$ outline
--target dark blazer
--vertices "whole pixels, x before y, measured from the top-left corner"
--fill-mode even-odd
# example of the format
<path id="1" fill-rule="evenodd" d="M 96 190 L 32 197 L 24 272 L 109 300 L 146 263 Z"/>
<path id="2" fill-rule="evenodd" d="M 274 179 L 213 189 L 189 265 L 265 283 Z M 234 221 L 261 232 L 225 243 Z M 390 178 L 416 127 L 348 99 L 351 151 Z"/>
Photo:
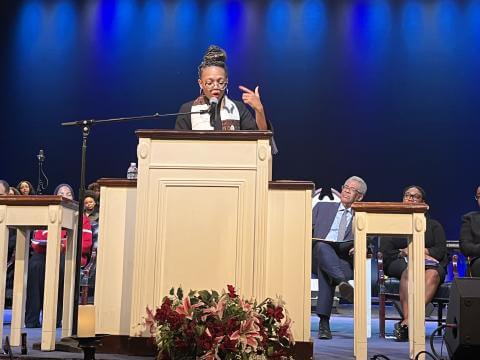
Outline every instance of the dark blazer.
<path id="1" fill-rule="evenodd" d="M 480 257 L 480 212 L 471 212 L 467 214 L 462 217 L 462 224 L 460 232 L 460 248 L 463 254 L 470 257 Z"/>
<path id="2" fill-rule="evenodd" d="M 335 202 L 319 202 L 314 206 L 312 214 L 313 232 L 313 237 L 318 238 L 324 239 L 328 234 L 333 223 L 339 207 L 341 203 Z M 353 245 L 353 240 L 354 238 L 352 228 L 352 221 L 350 221 L 345 232 L 343 241 L 352 241 L 344 244 L 339 243 L 340 252 L 348 252 Z"/>

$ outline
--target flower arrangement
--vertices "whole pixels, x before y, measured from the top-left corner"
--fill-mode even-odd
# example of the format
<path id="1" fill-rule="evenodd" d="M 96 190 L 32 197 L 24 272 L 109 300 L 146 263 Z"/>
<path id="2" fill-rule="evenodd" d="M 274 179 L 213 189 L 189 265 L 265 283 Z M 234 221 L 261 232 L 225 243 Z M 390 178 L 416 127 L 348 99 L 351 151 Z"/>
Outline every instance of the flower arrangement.
<path id="1" fill-rule="evenodd" d="M 244 300 L 237 295 L 234 287 L 228 284 L 228 291 L 221 294 L 215 291 L 190 291 L 186 297 L 180 287 L 176 292 L 171 288 L 169 296 L 164 297 L 161 305 L 155 312 L 148 308 L 144 324 L 154 338 L 159 351 L 157 359 L 227 360 L 236 359 L 240 360 L 263 359 L 290 359 L 289 354 L 294 342 L 291 330 L 291 322 L 281 300 L 266 299 L 261 303 L 251 300 Z"/>

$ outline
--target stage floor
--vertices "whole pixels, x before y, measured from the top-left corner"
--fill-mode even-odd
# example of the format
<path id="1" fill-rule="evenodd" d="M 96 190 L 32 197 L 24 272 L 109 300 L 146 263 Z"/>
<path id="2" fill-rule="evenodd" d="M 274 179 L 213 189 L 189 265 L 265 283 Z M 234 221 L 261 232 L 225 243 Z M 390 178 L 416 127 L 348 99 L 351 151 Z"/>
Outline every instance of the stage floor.
<path id="1" fill-rule="evenodd" d="M 312 316 L 311 321 L 312 338 L 314 339 L 314 359 L 354 359 L 353 354 L 353 332 L 354 328 L 353 317 L 353 305 L 340 305 L 338 314 L 333 315 L 330 324 L 333 336 L 332 340 L 317 340 L 318 320 L 317 316 Z M 408 346 L 408 342 L 396 342 L 392 337 L 393 329 L 395 321 L 391 320 L 386 322 L 386 339 L 379 338 L 378 314 L 378 309 L 375 305 L 372 309 L 372 320 L 371 324 L 372 332 L 372 336 L 368 340 L 368 359 L 378 354 L 384 355 L 391 359 L 400 360 L 408 359 L 409 351 Z M 431 352 L 429 341 L 429 336 L 437 327 L 437 322 L 426 321 L 426 351 Z M 435 337 L 434 341 L 435 349 L 440 355 L 442 341 L 441 337 Z M 397 315 L 393 307 L 387 306 L 387 316 L 395 316 Z M 442 354 L 447 355 L 446 348 L 444 345 Z"/>
<path id="2" fill-rule="evenodd" d="M 315 315 L 311 317 L 312 338 L 314 341 L 314 359 L 353 359 L 353 309 L 352 305 L 340 305 L 338 309 L 339 313 L 332 316 L 331 327 L 333 339 L 328 341 L 317 339 L 318 319 Z M 408 343 L 400 343 L 396 342 L 392 339 L 380 339 L 378 336 L 378 310 L 375 306 L 372 310 L 372 336 L 368 341 L 368 359 L 377 354 L 387 355 L 390 359 L 401 360 L 408 359 Z M 79 353 L 69 353 L 56 351 L 52 352 L 43 352 L 32 349 L 32 344 L 40 342 L 41 329 L 27 329 L 28 356 L 20 356 L 20 347 L 12 348 L 15 358 L 28 359 L 83 359 L 83 354 Z M 144 357 L 98 353 L 95 359 L 116 359 L 143 360 L 152 358 Z M 437 326 L 437 322 L 426 322 L 426 334 L 429 335 Z M 386 329 L 387 335 L 393 333 L 393 325 L 395 321 L 387 321 Z M 441 338 L 435 338 L 435 349 L 440 354 L 440 350 L 442 343 Z M 9 325 L 5 325 L 4 332 L 4 336 L 9 335 L 10 331 Z M 427 345 L 426 350 L 430 352 L 429 337 L 427 336 L 426 341 Z M 387 313 L 393 314 L 394 310 L 390 307 L 387 307 Z M 57 338 L 60 339 L 60 328 L 57 331 Z M 446 355 L 446 350 L 443 346 L 443 354 Z M 9 359 L 6 355 L 0 357 L 0 358 Z"/>

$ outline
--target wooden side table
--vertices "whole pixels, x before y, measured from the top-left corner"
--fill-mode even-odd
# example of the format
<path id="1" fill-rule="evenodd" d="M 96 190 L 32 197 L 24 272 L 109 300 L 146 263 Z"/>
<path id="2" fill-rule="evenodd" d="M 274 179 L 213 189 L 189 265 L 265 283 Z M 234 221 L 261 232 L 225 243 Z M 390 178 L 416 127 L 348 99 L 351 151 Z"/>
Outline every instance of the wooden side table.
<path id="1" fill-rule="evenodd" d="M 24 326 L 24 320 L 26 297 L 26 281 L 28 270 L 28 262 L 30 233 L 34 228 L 47 227 L 48 233 L 48 244 L 46 254 L 46 262 L 42 330 L 41 351 L 55 350 L 56 324 L 56 315 L 58 296 L 61 232 L 62 228 L 67 230 L 68 236 L 65 257 L 65 273 L 64 280 L 62 336 L 70 336 L 72 329 L 72 314 L 74 290 L 75 263 L 77 222 L 78 216 L 78 203 L 59 196 L 1 196 L 0 201 L 0 273 L 6 274 L 6 268 L 8 249 L 8 227 L 17 228 L 17 235 L 15 259 L 15 274 L 13 292 L 11 335 L 11 346 L 19 346 L 21 341 L 21 333 Z M 6 278 L 4 275 L 0 277 L 0 343 L 2 338 L 3 328 L 3 319 Z"/>
<path id="2" fill-rule="evenodd" d="M 378 202 L 359 202 L 353 204 L 351 208 L 355 211 L 354 222 L 355 241 L 354 239 L 355 255 L 354 280 L 355 278 L 354 300 L 354 354 L 357 359 L 367 359 L 366 312 L 366 300 L 365 288 L 366 276 L 365 272 L 366 252 L 366 240 L 367 234 L 378 235 L 406 235 L 409 239 L 408 245 L 409 259 L 408 273 L 409 279 L 408 286 L 409 324 L 410 359 L 420 352 L 425 350 L 425 307 L 424 234 L 426 227 L 425 213 L 428 209 L 427 204 L 412 204 L 393 202 L 382 203 Z"/>

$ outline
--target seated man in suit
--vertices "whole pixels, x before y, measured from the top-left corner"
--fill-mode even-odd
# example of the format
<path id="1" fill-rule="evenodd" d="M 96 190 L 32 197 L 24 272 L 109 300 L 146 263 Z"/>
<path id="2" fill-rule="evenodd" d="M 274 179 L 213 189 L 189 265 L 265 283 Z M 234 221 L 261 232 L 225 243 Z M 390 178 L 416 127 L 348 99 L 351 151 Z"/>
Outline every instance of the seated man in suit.
<path id="1" fill-rule="evenodd" d="M 339 203 L 333 202 L 318 202 L 313 209 L 312 219 L 313 225 L 312 272 L 318 276 L 318 296 L 316 312 L 320 319 L 318 339 L 332 339 L 329 323 L 333 302 L 335 287 L 339 286 L 341 296 L 351 302 L 353 301 L 353 288 L 348 282 L 353 276 L 353 250 L 352 211 L 351 206 L 354 202 L 362 200 L 367 190 L 367 186 L 364 180 L 356 176 L 352 176 L 343 184 Z"/>
<path id="2" fill-rule="evenodd" d="M 476 277 L 480 277 L 480 211 L 474 211 L 468 213 L 463 216 L 460 234 L 460 246 L 462 253 L 470 258 L 470 271 L 472 276 Z M 480 207 L 480 186 L 478 186 L 476 190 L 475 199 Z"/>

